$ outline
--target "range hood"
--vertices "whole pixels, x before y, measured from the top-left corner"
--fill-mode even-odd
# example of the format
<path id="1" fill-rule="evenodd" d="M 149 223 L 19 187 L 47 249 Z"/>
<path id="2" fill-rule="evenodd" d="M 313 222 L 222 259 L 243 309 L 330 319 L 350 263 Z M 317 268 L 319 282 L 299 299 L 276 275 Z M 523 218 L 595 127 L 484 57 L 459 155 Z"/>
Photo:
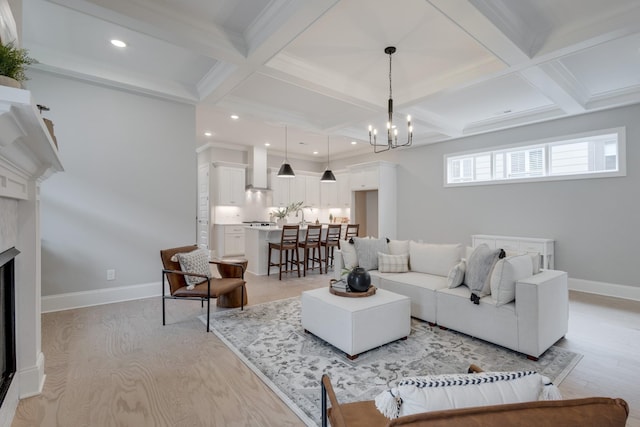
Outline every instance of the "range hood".
<path id="1" fill-rule="evenodd" d="M 246 190 L 255 191 L 270 191 L 267 182 L 267 151 L 265 147 L 252 147 L 248 153 L 248 159 L 249 167 L 247 173 L 247 181 Z"/>

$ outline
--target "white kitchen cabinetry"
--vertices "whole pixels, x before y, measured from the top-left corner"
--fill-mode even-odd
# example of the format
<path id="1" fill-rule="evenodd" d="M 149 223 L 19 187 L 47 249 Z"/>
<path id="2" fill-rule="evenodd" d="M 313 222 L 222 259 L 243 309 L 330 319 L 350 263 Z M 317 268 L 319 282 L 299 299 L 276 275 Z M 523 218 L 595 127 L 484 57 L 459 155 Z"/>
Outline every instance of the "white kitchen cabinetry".
<path id="1" fill-rule="evenodd" d="M 223 206 L 240 206 L 244 205 L 245 195 L 245 165 L 235 165 L 223 163 L 214 163 L 214 187 L 216 191 L 216 198 L 215 196 L 216 205 Z"/>
<path id="2" fill-rule="evenodd" d="M 281 178 L 277 177 L 277 171 L 273 170 L 270 173 L 270 184 L 272 200 L 271 206 L 282 208 L 285 207 L 289 204 L 290 182 L 294 179 L 290 178 Z"/>
<path id="3" fill-rule="evenodd" d="M 355 191 L 362 190 L 369 190 L 378 189 L 379 183 L 379 166 L 377 162 L 370 164 L 357 165 L 351 168 L 349 177 L 351 190 Z"/>
<path id="4" fill-rule="evenodd" d="M 348 173 L 341 173 L 339 174 L 335 174 L 336 178 L 337 189 L 338 205 L 339 208 L 349 208 L 351 205 L 351 193 L 349 175 Z"/>
<path id="5" fill-rule="evenodd" d="M 354 204 L 351 208 L 351 222 L 360 224 L 360 234 L 396 239 L 397 219 L 397 196 L 396 165 L 389 162 L 380 161 L 369 163 L 354 165 L 348 168 L 349 172 L 349 186 L 353 194 Z"/>
<path id="6" fill-rule="evenodd" d="M 290 203 L 299 202 L 301 201 L 304 202 L 306 201 L 306 176 L 300 175 L 298 172 L 294 178 L 290 179 L 291 182 L 290 187 Z M 307 203 L 303 203 L 304 206 Z"/>
<path id="7" fill-rule="evenodd" d="M 243 255 L 245 252 L 245 227 L 242 225 L 224 225 L 216 224 L 214 228 L 216 256 L 221 257 Z"/>
<path id="8" fill-rule="evenodd" d="M 300 200 L 304 200 L 304 205 L 313 208 L 320 208 L 320 176 L 313 176 L 309 175 L 304 177 L 305 181 L 305 198 Z"/>
<path id="9" fill-rule="evenodd" d="M 486 244 L 491 248 L 500 248 L 506 251 L 517 252 L 536 253 L 540 254 L 541 262 L 540 266 L 544 269 L 554 269 L 554 239 L 519 237 L 488 235 L 472 235 L 472 246 L 475 247 L 481 244 Z"/>
<path id="10" fill-rule="evenodd" d="M 326 183 L 320 182 L 320 200 L 322 208 L 348 208 L 351 203 L 351 191 L 349 185 L 349 173 L 335 173 L 336 182 L 330 183 Z"/>

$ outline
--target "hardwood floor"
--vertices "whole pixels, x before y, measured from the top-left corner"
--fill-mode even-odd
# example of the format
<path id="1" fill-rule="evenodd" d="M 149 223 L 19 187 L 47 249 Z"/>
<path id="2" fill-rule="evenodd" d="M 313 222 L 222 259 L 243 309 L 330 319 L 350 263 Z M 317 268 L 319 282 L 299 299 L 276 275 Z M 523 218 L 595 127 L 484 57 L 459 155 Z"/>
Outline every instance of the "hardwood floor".
<path id="1" fill-rule="evenodd" d="M 42 395 L 21 400 L 12 426 L 296 426 L 303 425 L 291 410 L 213 334 L 205 334 L 204 325 L 196 318 L 204 311 L 196 301 L 167 301 L 167 325 L 162 327 L 160 298 L 146 299 L 46 314 L 42 316 L 42 347 L 46 360 L 46 381 Z M 566 398 L 600 395 L 625 398 L 632 409 L 627 426 L 640 426 L 640 386 L 638 382 L 638 356 L 640 352 L 640 303 L 572 292 L 570 296 L 570 332 L 558 345 L 583 354 L 584 358 L 559 387 Z M 328 285 L 329 276 L 309 273 L 306 278 L 247 277 L 250 305 L 299 295 L 302 291 Z"/>

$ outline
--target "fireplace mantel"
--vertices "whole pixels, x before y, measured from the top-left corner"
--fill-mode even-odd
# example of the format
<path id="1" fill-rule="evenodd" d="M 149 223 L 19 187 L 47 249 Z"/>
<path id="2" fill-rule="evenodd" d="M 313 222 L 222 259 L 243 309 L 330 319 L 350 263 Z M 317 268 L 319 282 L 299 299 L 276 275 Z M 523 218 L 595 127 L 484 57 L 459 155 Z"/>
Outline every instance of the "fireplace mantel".
<path id="1" fill-rule="evenodd" d="M 25 200 L 29 198 L 28 189 L 28 182 L 33 179 L 39 183 L 54 173 L 63 170 L 56 148 L 45 124 L 31 96 L 31 92 L 26 90 L 0 86 L 0 197 L 6 197 Z"/>
<path id="2" fill-rule="evenodd" d="M 14 246 L 21 251 L 15 260 L 16 320 L 16 356 L 17 370 L 0 410 L 0 426 L 10 425 L 20 399 L 40 394 L 45 383 L 44 363 L 45 359 L 41 349 L 41 249 L 40 226 L 40 184 L 54 173 L 63 170 L 56 147 L 33 100 L 31 91 L 0 86 L 0 194 L 5 210 L 0 213 L 0 246 Z"/>

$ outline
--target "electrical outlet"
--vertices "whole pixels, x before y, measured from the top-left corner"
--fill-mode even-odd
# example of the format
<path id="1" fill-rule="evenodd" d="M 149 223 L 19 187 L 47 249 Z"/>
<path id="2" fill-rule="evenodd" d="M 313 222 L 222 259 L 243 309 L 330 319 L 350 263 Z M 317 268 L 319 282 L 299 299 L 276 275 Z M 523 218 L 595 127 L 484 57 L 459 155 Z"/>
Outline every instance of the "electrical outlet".
<path id="1" fill-rule="evenodd" d="M 107 279 L 108 281 L 112 281 L 115 280 L 115 270 L 113 269 L 108 269 L 107 272 Z"/>

